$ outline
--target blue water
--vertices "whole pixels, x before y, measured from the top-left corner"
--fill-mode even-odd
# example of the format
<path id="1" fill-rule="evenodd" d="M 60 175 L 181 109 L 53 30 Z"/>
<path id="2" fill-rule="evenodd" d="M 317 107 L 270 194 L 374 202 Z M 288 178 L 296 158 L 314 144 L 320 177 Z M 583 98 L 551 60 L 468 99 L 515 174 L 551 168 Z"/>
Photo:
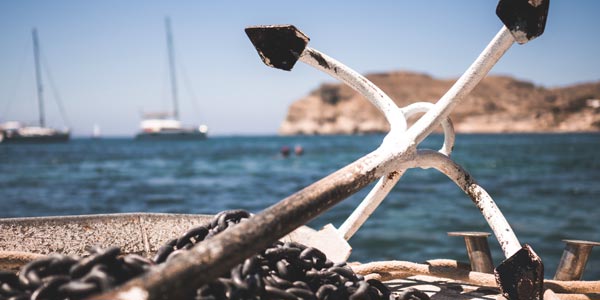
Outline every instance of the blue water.
<path id="1" fill-rule="evenodd" d="M 0 145 L 0 217 L 13 217 L 129 212 L 215 213 L 227 209 L 242 208 L 256 213 L 375 149 L 384 137 L 379 135 L 362 136 L 292 137 L 213 137 L 203 142 L 138 142 L 128 139 L 76 139 L 67 144 L 45 145 Z M 468 170 L 496 201 L 522 243 L 529 243 L 544 260 L 547 277 L 552 277 L 564 247 L 562 238 L 600 241 L 600 134 L 545 134 L 541 135 L 458 135 L 453 158 Z M 420 262 L 435 258 L 467 259 L 462 239 L 447 237 L 447 231 L 490 231 L 479 211 L 472 203 L 450 180 L 433 170 L 414 169 L 407 172 L 387 199 L 350 241 L 354 249 L 351 260 L 367 261 L 396 259 Z M 370 189 L 366 189 L 331 209 L 310 224 L 316 228 L 328 223 L 339 226 Z M 583 279 L 600 280 L 600 249 L 595 248 L 592 253 Z M 292 147 L 300 143 L 305 149 L 304 156 L 283 158 L 278 153 L 283 144 Z M 498 244 L 492 236 L 490 242 L 495 262 L 500 263 L 503 257 Z M 433 136 L 424 142 L 423 147 L 438 148 L 443 137 Z"/>

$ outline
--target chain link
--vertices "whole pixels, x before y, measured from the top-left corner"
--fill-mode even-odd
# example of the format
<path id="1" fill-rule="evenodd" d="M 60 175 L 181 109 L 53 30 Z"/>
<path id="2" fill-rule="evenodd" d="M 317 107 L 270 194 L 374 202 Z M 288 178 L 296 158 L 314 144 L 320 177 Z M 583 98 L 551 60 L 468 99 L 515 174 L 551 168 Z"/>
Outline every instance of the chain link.
<path id="1" fill-rule="evenodd" d="M 116 247 L 102 249 L 93 247 L 87 250 L 89 255 L 82 258 L 57 254 L 52 254 L 48 256 L 34 261 L 22 267 L 18 274 L 7 272 L 0 272 L 0 300 L 37 300 L 50 299 L 55 300 L 67 299 L 72 300 L 83 299 L 93 294 L 106 291 L 122 283 L 147 271 L 155 262 L 134 254 L 120 256 L 120 249 Z"/>
<path id="2" fill-rule="evenodd" d="M 365 281 L 363 277 L 355 274 L 345 262 L 334 264 L 319 249 L 292 242 L 287 243 L 277 242 L 268 248 L 231 269 L 231 271 L 213 282 L 199 287 L 193 300 L 250 299 L 330 300 L 343 299 L 357 300 L 362 299 L 403 299 L 428 300 L 427 295 L 421 292 L 412 292 L 398 296 L 393 295 L 385 285 L 377 280 Z M 80 300 L 95 294 L 104 292 L 148 271 L 152 266 L 163 263 L 201 242 L 250 217 L 248 212 L 241 210 L 232 210 L 218 213 L 209 224 L 193 228 L 178 238 L 169 241 L 159 249 L 152 260 L 133 254 L 121 256 L 118 246 L 105 249 L 93 248 L 88 249 L 89 255 L 82 258 L 57 254 L 53 254 L 23 266 L 18 274 L 0 271 L 0 300 Z"/>

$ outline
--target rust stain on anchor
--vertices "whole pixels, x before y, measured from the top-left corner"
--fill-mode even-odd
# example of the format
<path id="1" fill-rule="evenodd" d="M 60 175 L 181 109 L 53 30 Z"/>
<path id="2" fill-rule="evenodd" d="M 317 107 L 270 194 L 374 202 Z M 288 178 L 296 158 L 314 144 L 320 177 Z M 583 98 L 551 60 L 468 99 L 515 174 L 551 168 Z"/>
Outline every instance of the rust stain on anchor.
<path id="1" fill-rule="evenodd" d="M 399 172 L 395 171 L 393 171 L 389 173 L 387 177 L 389 181 L 390 180 L 393 180 L 399 176 Z"/>
<path id="2" fill-rule="evenodd" d="M 313 58 L 317 61 L 319 65 L 327 69 L 330 69 L 330 65 L 327 62 L 319 53 L 312 51 L 310 51 L 310 56 Z"/>

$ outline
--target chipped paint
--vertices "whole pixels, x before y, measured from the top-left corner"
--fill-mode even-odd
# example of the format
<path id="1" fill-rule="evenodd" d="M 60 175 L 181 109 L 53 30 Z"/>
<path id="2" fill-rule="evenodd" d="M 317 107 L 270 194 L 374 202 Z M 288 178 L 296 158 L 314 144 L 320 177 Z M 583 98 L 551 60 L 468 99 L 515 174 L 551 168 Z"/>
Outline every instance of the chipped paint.
<path id="1" fill-rule="evenodd" d="M 543 1 L 544 0 L 528 0 L 529 5 L 534 6 L 532 7 L 537 7 L 541 5 L 542 5 Z"/>
<path id="2" fill-rule="evenodd" d="M 545 27 L 549 6 L 549 0 L 500 0 L 497 6 L 496 14 L 513 35 L 516 41 L 520 44 L 524 44 L 543 34 Z"/>
<path id="3" fill-rule="evenodd" d="M 530 40 L 529 39 L 526 32 L 519 29 L 521 28 L 517 27 L 513 30 L 511 30 L 511 32 L 516 41 L 521 44 L 525 43 Z"/>
<path id="4" fill-rule="evenodd" d="M 388 180 L 392 180 L 399 177 L 400 175 L 401 174 L 397 171 L 393 171 L 387 175 Z"/>
<path id="5" fill-rule="evenodd" d="M 311 47 L 306 47 L 299 60 L 345 83 L 362 95 L 380 111 L 381 111 L 390 125 L 391 130 L 405 131 L 407 126 L 405 117 L 393 100 L 378 87 L 362 75 L 345 65 L 331 57 Z"/>
<path id="6" fill-rule="evenodd" d="M 133 288 L 120 292 L 115 295 L 115 300 L 147 300 L 149 295 L 148 296 L 148 292 L 141 288 L 137 287 L 133 287 Z"/>
<path id="7" fill-rule="evenodd" d="M 330 67 L 326 60 L 322 57 L 320 53 L 316 52 L 312 51 L 314 52 L 309 52 L 309 56 L 310 54 L 312 58 L 314 58 L 321 67 L 329 69 Z"/>
<path id="8" fill-rule="evenodd" d="M 472 176 L 459 165 L 446 156 L 438 152 L 431 150 L 420 150 L 417 155 L 415 165 L 419 167 L 431 167 L 438 170 L 447 176 L 452 180 L 470 197 L 474 204 L 478 207 L 497 239 L 504 253 L 507 258 L 511 256 L 522 247 L 508 222 L 489 194 L 475 180 Z"/>
<path id="9" fill-rule="evenodd" d="M 144 300 L 148 299 L 148 292 L 141 288 L 137 287 L 136 287 L 131 288 L 131 289 L 120 292 L 115 295 L 115 299 L 118 300 Z"/>

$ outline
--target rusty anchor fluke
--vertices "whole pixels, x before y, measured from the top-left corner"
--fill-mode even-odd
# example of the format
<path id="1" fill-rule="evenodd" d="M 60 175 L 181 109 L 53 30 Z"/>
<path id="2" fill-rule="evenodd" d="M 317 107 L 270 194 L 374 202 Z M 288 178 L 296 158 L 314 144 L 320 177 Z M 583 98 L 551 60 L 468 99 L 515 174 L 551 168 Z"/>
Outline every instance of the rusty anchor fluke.
<path id="1" fill-rule="evenodd" d="M 504 24 L 511 32 L 516 41 L 520 44 L 523 44 L 543 34 L 547 18 L 549 6 L 549 0 L 500 0 L 496 10 L 496 14 Z"/>
<path id="2" fill-rule="evenodd" d="M 267 25 L 265 26 L 252 26 L 245 29 L 247 35 L 255 47 L 260 57 L 266 65 L 283 70 L 290 71 L 298 60 L 306 47 L 310 39 L 293 25 Z"/>
<path id="3" fill-rule="evenodd" d="M 521 249 L 512 256 L 503 261 L 495 270 L 496 279 L 503 295 L 507 298 L 513 300 L 543 300 L 544 268 L 541 259 L 533 250 L 529 245 L 525 244 Z"/>

